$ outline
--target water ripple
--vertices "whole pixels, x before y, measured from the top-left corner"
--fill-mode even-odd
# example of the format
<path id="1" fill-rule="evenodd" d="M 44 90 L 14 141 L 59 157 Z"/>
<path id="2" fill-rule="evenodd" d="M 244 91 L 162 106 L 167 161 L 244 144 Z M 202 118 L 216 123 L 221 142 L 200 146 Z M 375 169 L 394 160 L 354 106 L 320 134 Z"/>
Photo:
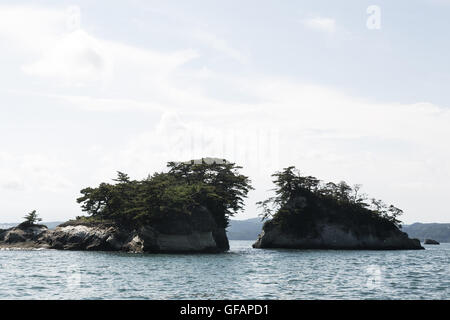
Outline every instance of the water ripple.
<path id="1" fill-rule="evenodd" d="M 449 299 L 450 275 L 450 243 L 418 251 L 378 251 L 260 250 L 251 248 L 251 241 L 231 241 L 231 249 L 229 253 L 214 255 L 157 255 L 96 252 L 72 252 L 49 250 L 0 250 L 0 299 L 6 299 Z"/>

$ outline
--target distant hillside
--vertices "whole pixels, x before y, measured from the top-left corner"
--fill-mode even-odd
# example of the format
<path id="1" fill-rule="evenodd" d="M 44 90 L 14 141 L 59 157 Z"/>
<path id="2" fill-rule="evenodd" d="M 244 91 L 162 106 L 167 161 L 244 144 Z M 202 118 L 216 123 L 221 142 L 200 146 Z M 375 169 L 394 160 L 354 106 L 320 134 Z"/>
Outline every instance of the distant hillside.
<path id="1" fill-rule="evenodd" d="M 63 222 L 40 222 L 40 224 L 42 224 L 46 226 L 50 229 L 52 229 L 57 228 L 55 227 Z M 20 223 L 0 223 L 0 229 L 8 229 L 16 226 Z"/>
<path id="2" fill-rule="evenodd" d="M 260 231 L 261 233 L 263 223 L 262 223 L 260 218 L 253 218 L 245 220 L 230 220 L 230 224 L 227 230 L 227 235 L 230 240 L 256 240 Z"/>
<path id="3" fill-rule="evenodd" d="M 416 223 L 409 225 L 404 225 L 402 230 L 408 234 L 410 238 L 416 238 L 422 241 L 427 238 L 433 239 L 440 242 L 450 242 L 450 223 Z M 230 224 L 227 230 L 227 235 L 230 240 L 256 240 L 260 231 L 261 233 L 263 223 L 260 218 L 252 218 L 245 220 L 230 220 Z M 0 223 L 0 229 L 7 229 L 18 225 L 20 223 Z M 49 229 L 53 229 L 63 222 L 43 222 Z"/>
<path id="4" fill-rule="evenodd" d="M 440 242 L 450 242 L 450 224 L 440 223 L 415 223 L 410 225 L 404 225 L 402 230 L 408 234 L 410 238 L 416 238 L 422 241 L 427 238 L 433 239 Z M 227 232 L 229 240 L 256 240 L 262 229 L 263 224 L 260 220 L 260 218 L 251 218 L 253 219 L 241 220 L 231 220 Z"/>
<path id="5" fill-rule="evenodd" d="M 450 242 L 450 223 L 416 223 L 409 225 L 403 225 L 402 231 L 406 232 L 411 238 L 416 238 L 422 241 L 425 239 L 432 239 L 441 242 Z"/>

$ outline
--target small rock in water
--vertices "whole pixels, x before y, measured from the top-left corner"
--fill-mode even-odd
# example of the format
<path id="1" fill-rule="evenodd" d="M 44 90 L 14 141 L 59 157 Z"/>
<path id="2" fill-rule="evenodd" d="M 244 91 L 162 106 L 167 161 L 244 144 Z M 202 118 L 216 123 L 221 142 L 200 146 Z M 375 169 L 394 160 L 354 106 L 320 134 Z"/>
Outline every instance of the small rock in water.
<path id="1" fill-rule="evenodd" d="M 438 241 L 431 239 L 425 239 L 424 244 L 435 245 L 439 245 L 440 243 Z"/>

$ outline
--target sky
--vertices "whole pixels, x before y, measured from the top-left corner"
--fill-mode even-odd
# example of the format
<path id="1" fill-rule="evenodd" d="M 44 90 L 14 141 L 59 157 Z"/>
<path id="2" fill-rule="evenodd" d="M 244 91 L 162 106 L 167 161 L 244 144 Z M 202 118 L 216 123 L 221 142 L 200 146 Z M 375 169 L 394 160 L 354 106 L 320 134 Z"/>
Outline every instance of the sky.
<path id="1" fill-rule="evenodd" d="M 236 215 L 237 220 L 256 217 L 260 212 L 254 203 L 268 197 L 273 186 L 271 174 L 293 164 L 303 173 L 328 181 L 362 184 L 364 193 L 404 209 L 403 222 L 450 222 L 448 202 L 450 174 L 450 92 L 449 0 L 383 1 L 196 1 L 2 1 L 0 10 L 0 222 L 16 222 L 35 208 L 45 221 L 63 221 L 83 214 L 76 200 L 82 188 L 112 181 L 118 171 L 126 172 L 134 179 L 141 179 L 154 172 L 165 170 L 166 162 L 211 157 L 225 158 L 242 166 L 242 172 L 250 177 L 254 188 L 246 202 L 246 210 Z"/>

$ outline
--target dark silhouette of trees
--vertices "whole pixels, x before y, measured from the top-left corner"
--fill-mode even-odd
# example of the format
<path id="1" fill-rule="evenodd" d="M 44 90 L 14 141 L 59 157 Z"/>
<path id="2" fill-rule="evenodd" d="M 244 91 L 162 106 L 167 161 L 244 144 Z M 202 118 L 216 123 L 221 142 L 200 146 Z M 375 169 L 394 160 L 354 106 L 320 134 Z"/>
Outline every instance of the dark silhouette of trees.
<path id="1" fill-rule="evenodd" d="M 239 172 L 240 167 L 230 163 L 202 163 L 184 163 L 168 162 L 168 172 L 155 173 L 140 181 L 132 180 L 126 173 L 118 172 L 117 178 L 113 179 L 114 184 L 102 183 L 96 188 L 86 188 L 81 191 L 82 196 L 76 200 L 81 206 L 82 210 L 92 217 L 101 220 L 111 220 L 117 222 L 129 224 L 145 224 L 160 219 L 169 219 L 181 214 L 188 215 L 200 207 L 208 209 L 212 214 L 218 226 L 226 227 L 231 216 L 243 209 L 244 200 L 251 189 L 250 180 Z"/>
<path id="2" fill-rule="evenodd" d="M 273 181 L 276 186 L 275 190 L 275 196 L 256 203 L 262 210 L 261 216 L 263 220 L 271 218 L 276 215 L 297 213 L 301 212 L 306 200 L 313 198 L 319 202 L 327 203 L 329 207 L 335 207 L 336 211 L 345 212 L 360 212 L 365 214 L 369 213 L 377 217 L 401 227 L 401 222 L 397 219 L 404 211 L 392 205 L 387 206 L 383 201 L 371 198 L 369 203 L 367 195 L 361 192 L 361 185 L 357 184 L 352 187 L 344 181 L 338 183 L 328 182 L 324 182 L 312 176 L 303 176 L 297 168 L 291 166 L 273 174 L 274 179 Z M 320 209 L 309 209 L 310 214 L 315 210 L 319 213 Z"/>
<path id="3" fill-rule="evenodd" d="M 30 225 L 34 225 L 38 222 L 42 221 L 42 219 L 38 217 L 36 210 L 33 210 L 25 216 L 24 215 L 25 222 L 24 220 L 24 224 Z"/>

